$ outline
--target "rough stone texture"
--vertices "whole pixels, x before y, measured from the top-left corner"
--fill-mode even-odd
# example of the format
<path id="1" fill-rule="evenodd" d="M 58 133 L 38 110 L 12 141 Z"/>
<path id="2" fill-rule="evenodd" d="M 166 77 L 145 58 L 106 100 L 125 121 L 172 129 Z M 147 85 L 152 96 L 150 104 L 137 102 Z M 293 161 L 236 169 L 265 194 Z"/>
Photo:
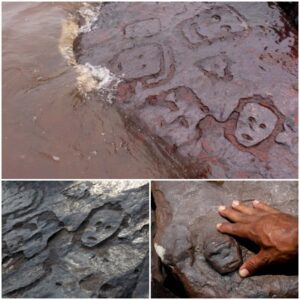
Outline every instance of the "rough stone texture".
<path id="1" fill-rule="evenodd" d="M 164 155 L 175 162 L 174 166 L 181 168 L 180 177 L 243 178 L 297 178 L 297 101 L 298 97 L 297 58 L 297 34 L 285 17 L 284 13 L 278 6 L 265 3 L 108 3 L 103 6 L 98 19 L 92 31 L 79 36 L 75 44 L 75 52 L 78 62 L 104 66 L 123 78 L 123 82 L 119 84 L 115 99 L 115 105 L 128 123 L 137 130 L 138 134 L 142 133 L 149 144 L 161 150 Z"/>
<path id="2" fill-rule="evenodd" d="M 149 263 L 148 259 L 149 247 L 149 185 L 144 181 L 111 181 L 79 182 L 3 182 L 2 227 L 2 289 L 3 297 L 22 298 L 71 298 L 108 297 L 147 298 L 149 289 Z"/>
<path id="3" fill-rule="evenodd" d="M 224 205 L 229 206 L 233 200 L 251 201 L 249 199 L 260 199 L 285 212 L 296 215 L 298 214 L 298 187 L 297 182 L 219 182 L 169 182 L 158 181 L 151 184 L 154 200 L 155 218 L 153 242 L 152 275 L 153 285 L 152 296 L 157 297 L 165 297 L 164 287 L 175 295 L 182 297 L 218 297 L 225 298 L 229 297 L 240 298 L 248 297 L 252 298 L 269 297 L 298 297 L 298 281 L 297 270 L 280 267 L 277 273 L 270 269 L 249 278 L 243 279 L 238 275 L 238 268 L 247 258 L 257 251 L 255 245 L 217 232 L 215 224 L 226 221 L 217 214 L 217 206 Z M 176 288 L 180 285 L 184 288 L 184 294 Z M 177 284 L 169 284 L 171 276 Z"/>
<path id="4" fill-rule="evenodd" d="M 221 274 L 225 274 L 234 271 L 241 265 L 242 261 L 240 249 L 237 242 L 233 239 L 228 236 L 224 238 L 224 237 L 217 234 L 206 237 L 208 238 L 204 240 L 202 252 L 205 258 L 212 266 L 213 268 Z"/>

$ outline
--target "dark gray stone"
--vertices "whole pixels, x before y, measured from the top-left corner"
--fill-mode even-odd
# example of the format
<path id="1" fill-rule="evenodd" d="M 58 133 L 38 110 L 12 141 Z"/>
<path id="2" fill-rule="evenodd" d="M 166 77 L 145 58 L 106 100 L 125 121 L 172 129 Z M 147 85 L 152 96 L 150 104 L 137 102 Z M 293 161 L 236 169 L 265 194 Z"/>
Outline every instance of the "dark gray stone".
<path id="1" fill-rule="evenodd" d="M 96 212 L 90 220 L 81 238 L 83 244 L 89 247 L 92 247 L 100 243 L 108 238 L 114 234 L 118 229 L 122 221 L 123 217 L 120 211 L 111 210 L 107 209 L 103 209 L 103 210 Z"/>
<path id="2" fill-rule="evenodd" d="M 218 214 L 217 210 L 220 205 L 230 206 L 233 200 L 250 201 L 249 199 L 259 199 L 284 212 L 294 215 L 298 215 L 298 186 L 297 182 L 230 181 L 206 182 L 183 181 L 169 182 L 152 182 L 152 188 L 155 204 L 155 233 L 153 238 L 154 254 L 152 258 L 152 269 L 156 285 L 167 289 L 178 297 L 209 298 L 244 298 L 277 297 L 281 298 L 290 297 L 296 298 L 298 294 L 298 278 L 297 271 L 292 268 L 287 270 L 282 267 L 259 274 L 243 279 L 238 274 L 239 266 L 258 250 L 251 245 L 224 234 L 219 233 L 216 228 L 216 224 L 227 221 Z M 153 291 L 158 297 L 160 292 Z M 168 284 L 172 278 L 174 284 Z"/>
<path id="3" fill-rule="evenodd" d="M 3 182 L 3 202 L 2 233 L 3 239 L 2 254 L 2 276 L 3 296 L 15 298 L 51 298 L 130 297 L 148 298 L 148 287 L 149 274 L 145 270 L 148 261 L 149 243 L 149 187 L 146 181 L 102 181 L 79 182 Z"/>
<path id="4" fill-rule="evenodd" d="M 172 177 L 187 178 L 296 178 L 298 171 L 297 149 L 298 131 L 298 69 L 298 34 L 278 5 L 270 5 L 265 2 L 248 3 L 228 2 L 198 2 L 185 3 L 147 2 L 137 2 L 107 3 L 102 7 L 91 31 L 80 34 L 75 41 L 74 51 L 77 63 L 83 65 L 87 64 L 105 67 L 122 80 L 110 95 L 114 106 L 120 113 L 126 125 L 137 138 L 142 136 L 158 159 L 162 156 L 172 163 Z M 89 94 L 91 101 L 102 101 L 107 98 L 104 90 Z"/>

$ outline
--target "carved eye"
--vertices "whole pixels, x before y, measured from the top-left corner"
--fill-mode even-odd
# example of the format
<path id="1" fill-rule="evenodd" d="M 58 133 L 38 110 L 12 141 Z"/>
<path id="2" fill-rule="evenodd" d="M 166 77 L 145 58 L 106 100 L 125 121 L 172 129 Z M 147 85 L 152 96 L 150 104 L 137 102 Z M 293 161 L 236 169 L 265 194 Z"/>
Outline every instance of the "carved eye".
<path id="1" fill-rule="evenodd" d="M 265 129 L 266 127 L 267 126 L 263 123 L 262 122 L 259 126 L 260 128 Z"/>
<path id="2" fill-rule="evenodd" d="M 219 15 L 214 15 L 211 17 L 213 21 L 218 22 L 222 19 L 221 18 Z"/>
<path id="3" fill-rule="evenodd" d="M 252 122 L 256 122 L 256 119 L 253 117 L 251 116 L 248 118 L 249 122 L 254 123 Z"/>

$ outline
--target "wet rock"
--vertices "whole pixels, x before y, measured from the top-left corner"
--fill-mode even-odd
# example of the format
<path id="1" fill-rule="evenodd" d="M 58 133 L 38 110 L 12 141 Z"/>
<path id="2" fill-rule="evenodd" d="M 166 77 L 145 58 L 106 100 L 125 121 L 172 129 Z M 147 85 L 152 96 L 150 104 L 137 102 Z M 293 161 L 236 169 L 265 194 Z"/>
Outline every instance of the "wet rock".
<path id="1" fill-rule="evenodd" d="M 297 83 L 297 34 L 282 11 L 278 6 L 265 3 L 196 3 L 109 3 L 103 6 L 92 30 L 83 34 L 77 39 L 75 52 L 78 63 L 104 66 L 122 79 L 114 94 L 114 105 L 124 118 L 124 122 L 132 132 L 147 141 L 153 152 L 168 158 L 178 170 L 178 177 L 241 178 L 295 178 L 297 174 L 297 153 L 291 143 L 282 142 L 282 134 L 285 141 L 297 141 L 297 130 L 291 132 L 283 125 L 293 120 L 297 129 L 297 108 L 298 91 L 294 88 Z M 100 93 L 90 98 L 98 101 L 104 96 Z M 217 135 L 213 131 L 214 126 L 220 128 Z M 212 119 L 215 125 L 209 126 Z M 208 143 L 212 146 L 207 150 Z"/>
<path id="2" fill-rule="evenodd" d="M 216 229 L 216 224 L 225 221 L 217 212 L 218 206 L 222 205 L 229 206 L 233 200 L 237 199 L 248 202 L 252 199 L 262 199 L 274 207 L 291 214 L 298 215 L 298 191 L 297 182 L 186 182 L 160 182 L 152 183 L 152 189 L 155 205 L 155 218 L 153 244 L 154 259 L 152 259 L 152 269 L 155 281 L 152 285 L 159 289 L 152 293 L 159 297 L 167 293 L 158 294 L 166 289 L 178 297 L 212 298 L 275 297 L 298 297 L 298 278 L 296 269 L 285 270 L 281 268 L 275 272 L 271 270 L 243 279 L 238 275 L 238 269 L 243 262 L 257 251 L 257 247 L 238 239 L 219 233 Z M 178 287 L 183 286 L 184 292 Z"/>
<path id="3" fill-rule="evenodd" d="M 168 142 L 168 144 L 177 148 L 185 145 L 190 148 L 193 146 L 193 141 L 198 139 L 201 133 L 197 127 L 199 120 L 204 117 L 208 110 L 208 109 L 194 93 L 191 89 L 180 87 L 175 89 L 164 92 L 156 97 L 150 97 L 146 99 L 146 103 L 141 110 L 141 117 L 145 119 L 151 127 L 151 130 L 157 134 L 161 138 Z"/>
<path id="4" fill-rule="evenodd" d="M 49 298 L 134 297 L 144 298 L 148 297 L 148 272 L 145 271 L 148 260 L 149 235 L 148 184 L 142 181 L 131 181 L 95 182 L 7 182 L 3 184 L 3 206 L 5 213 L 3 217 L 3 249 L 2 276 L 3 296 L 7 297 L 30 298 Z M 15 200 L 16 209 L 7 199 L 24 199 L 25 205 L 21 205 L 19 200 Z M 38 202 L 33 201 L 37 195 L 41 195 Z"/>

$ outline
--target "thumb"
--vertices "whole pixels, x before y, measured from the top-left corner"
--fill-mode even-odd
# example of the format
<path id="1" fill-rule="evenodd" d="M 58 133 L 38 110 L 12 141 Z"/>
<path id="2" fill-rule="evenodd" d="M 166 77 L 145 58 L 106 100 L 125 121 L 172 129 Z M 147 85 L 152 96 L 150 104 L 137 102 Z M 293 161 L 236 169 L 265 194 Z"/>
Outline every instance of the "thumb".
<path id="1" fill-rule="evenodd" d="M 266 252 L 266 251 L 261 250 L 258 254 L 251 257 L 240 267 L 239 272 L 240 276 L 243 277 L 247 277 L 252 275 L 260 269 L 265 266 L 269 263 L 269 258 Z"/>

